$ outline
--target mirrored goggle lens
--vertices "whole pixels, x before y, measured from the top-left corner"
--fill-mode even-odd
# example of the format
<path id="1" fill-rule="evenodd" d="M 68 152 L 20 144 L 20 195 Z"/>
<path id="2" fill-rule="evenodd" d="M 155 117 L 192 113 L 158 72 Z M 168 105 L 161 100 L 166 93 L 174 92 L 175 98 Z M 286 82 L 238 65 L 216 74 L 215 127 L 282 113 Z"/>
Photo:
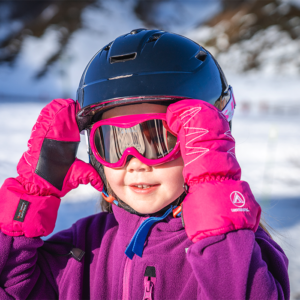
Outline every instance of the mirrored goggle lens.
<path id="1" fill-rule="evenodd" d="M 123 128 L 110 125 L 102 125 L 96 129 L 94 137 L 95 146 L 102 159 L 110 163 L 114 163 L 118 162 L 127 148 L 133 147 L 143 156 L 148 159 L 158 159 L 163 157 L 170 153 L 174 148 L 178 139 L 170 132 L 165 121 L 157 119 L 141 122 L 140 124 L 127 128 Z"/>

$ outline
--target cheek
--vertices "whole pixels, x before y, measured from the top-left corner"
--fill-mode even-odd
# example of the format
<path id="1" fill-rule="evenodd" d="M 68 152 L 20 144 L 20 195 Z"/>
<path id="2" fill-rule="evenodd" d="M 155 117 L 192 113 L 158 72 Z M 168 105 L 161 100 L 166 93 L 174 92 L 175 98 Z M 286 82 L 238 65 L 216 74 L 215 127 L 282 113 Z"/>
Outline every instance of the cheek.
<path id="1" fill-rule="evenodd" d="M 117 193 L 120 188 L 124 185 L 124 175 L 122 171 L 123 170 L 118 170 L 110 168 L 104 166 L 104 170 L 107 181 L 113 190 L 114 191 Z"/>
<path id="2" fill-rule="evenodd" d="M 168 191 L 167 190 L 168 193 L 177 194 L 179 193 L 179 196 L 183 191 L 183 189 L 184 179 L 182 174 L 183 170 L 183 162 L 181 157 L 173 161 L 168 163 L 163 166 L 165 167 L 159 170 L 161 180 L 165 183 L 165 187 Z"/>
<path id="3" fill-rule="evenodd" d="M 171 170 L 173 171 L 172 176 L 169 177 L 169 184 L 174 191 L 176 190 L 176 193 L 180 192 L 180 195 L 183 191 L 183 189 L 184 179 L 182 173 L 182 168 L 176 168 L 175 170 Z"/>

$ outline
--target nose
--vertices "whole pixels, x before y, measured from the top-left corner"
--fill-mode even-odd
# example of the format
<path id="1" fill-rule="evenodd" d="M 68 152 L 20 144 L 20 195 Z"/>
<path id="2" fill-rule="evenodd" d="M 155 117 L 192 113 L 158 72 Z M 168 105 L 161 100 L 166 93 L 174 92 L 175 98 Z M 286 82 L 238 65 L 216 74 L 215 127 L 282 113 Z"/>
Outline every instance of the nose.
<path id="1" fill-rule="evenodd" d="M 132 157 L 126 167 L 127 172 L 147 172 L 151 171 L 152 167 L 142 162 L 138 159 L 136 157 Z"/>

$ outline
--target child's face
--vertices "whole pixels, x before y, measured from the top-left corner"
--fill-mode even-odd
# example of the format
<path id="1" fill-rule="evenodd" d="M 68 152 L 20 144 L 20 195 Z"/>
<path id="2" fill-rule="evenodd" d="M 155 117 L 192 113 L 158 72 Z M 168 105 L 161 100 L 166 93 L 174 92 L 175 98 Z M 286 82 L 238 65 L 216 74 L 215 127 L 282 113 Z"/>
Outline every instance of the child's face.
<path id="1" fill-rule="evenodd" d="M 148 214 L 155 213 L 171 203 L 183 193 L 183 185 L 184 181 L 182 173 L 183 169 L 183 161 L 181 157 L 173 161 L 157 166 L 149 166 L 134 157 L 122 168 L 114 168 L 104 167 L 106 177 L 111 187 L 117 196 L 136 211 L 142 214 Z M 107 119 L 113 117 L 136 114 L 157 113 L 165 113 L 168 107 L 160 105 L 144 103 L 125 106 L 117 107 L 108 111 L 103 114 L 102 119 Z M 144 189 L 136 187 L 138 185 L 146 185 L 150 187 Z"/>

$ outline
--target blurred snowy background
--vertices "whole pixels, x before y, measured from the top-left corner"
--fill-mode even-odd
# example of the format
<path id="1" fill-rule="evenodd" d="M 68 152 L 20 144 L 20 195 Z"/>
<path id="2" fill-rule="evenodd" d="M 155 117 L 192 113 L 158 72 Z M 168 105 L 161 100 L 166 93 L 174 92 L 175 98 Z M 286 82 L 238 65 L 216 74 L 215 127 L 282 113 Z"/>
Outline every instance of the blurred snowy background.
<path id="1" fill-rule="evenodd" d="M 31 129 L 42 107 L 54 98 L 68 97 L 74 98 L 78 83 L 85 66 L 95 53 L 118 36 L 140 27 L 164 29 L 187 36 L 206 47 L 215 55 L 234 89 L 237 105 L 233 126 L 233 134 L 237 140 L 236 152 L 243 171 L 242 178 L 248 182 L 264 211 L 264 218 L 276 231 L 274 238 L 284 249 L 290 260 L 292 299 L 300 299 L 300 91 L 300 0 L 123 0 L 58 1 L 24 0 L 0 2 L 0 185 L 8 177 L 16 176 L 16 164 L 26 148 Z M 79 218 L 99 211 L 99 194 L 89 186 L 78 188 L 63 199 L 55 231 L 68 227 Z M 79 150 L 79 159 L 88 160 L 83 142 Z"/>

